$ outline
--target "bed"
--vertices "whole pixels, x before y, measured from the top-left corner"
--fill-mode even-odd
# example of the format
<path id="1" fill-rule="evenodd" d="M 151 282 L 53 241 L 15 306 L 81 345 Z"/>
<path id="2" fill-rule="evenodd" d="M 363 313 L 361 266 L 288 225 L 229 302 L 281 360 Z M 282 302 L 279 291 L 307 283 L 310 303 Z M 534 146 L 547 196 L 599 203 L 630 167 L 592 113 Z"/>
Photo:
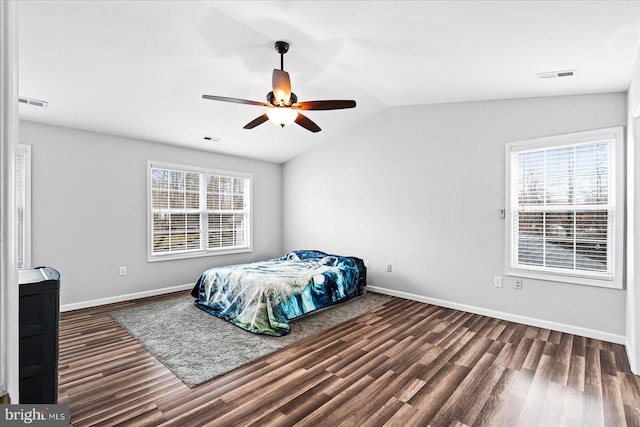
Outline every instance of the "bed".
<path id="1" fill-rule="evenodd" d="M 314 250 L 295 250 L 281 257 L 261 262 L 213 268 L 203 272 L 190 294 L 195 298 L 195 305 L 206 312 L 252 333 L 280 336 L 290 333 L 289 321 L 312 312 L 337 304 L 365 294 L 366 290 L 366 269 L 361 258 L 333 255 Z"/>

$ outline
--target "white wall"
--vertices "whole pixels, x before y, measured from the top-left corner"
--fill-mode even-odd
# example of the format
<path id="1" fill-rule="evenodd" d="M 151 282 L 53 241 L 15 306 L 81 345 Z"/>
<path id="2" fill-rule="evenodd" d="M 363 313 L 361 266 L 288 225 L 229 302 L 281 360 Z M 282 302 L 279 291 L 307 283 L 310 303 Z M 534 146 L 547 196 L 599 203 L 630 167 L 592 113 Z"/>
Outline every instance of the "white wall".
<path id="1" fill-rule="evenodd" d="M 523 290 L 513 290 L 513 278 L 505 278 L 504 288 L 494 288 L 493 277 L 504 275 L 504 221 L 499 218 L 499 210 L 504 207 L 504 151 L 506 142 L 626 124 L 626 98 L 624 93 L 415 106 L 390 108 L 332 141 L 286 163 L 283 169 L 283 210 L 284 226 L 283 249 L 308 248 L 359 256 L 371 262 L 369 283 L 384 288 L 476 307 L 623 336 L 625 332 L 625 291 L 525 279 Z M 386 264 L 392 264 L 394 272 L 386 273 Z"/>
<path id="2" fill-rule="evenodd" d="M 243 159 L 148 142 L 22 121 L 20 128 L 20 142 L 32 145 L 32 206 L 33 266 L 46 265 L 58 269 L 61 274 L 61 304 L 66 305 L 171 287 L 195 282 L 203 270 L 214 266 L 266 259 L 281 255 L 281 165 Z M 253 173 L 253 253 L 148 263 L 146 251 L 147 227 L 147 160 L 161 161 Z M 127 276 L 119 276 L 119 266 L 127 266 Z"/>

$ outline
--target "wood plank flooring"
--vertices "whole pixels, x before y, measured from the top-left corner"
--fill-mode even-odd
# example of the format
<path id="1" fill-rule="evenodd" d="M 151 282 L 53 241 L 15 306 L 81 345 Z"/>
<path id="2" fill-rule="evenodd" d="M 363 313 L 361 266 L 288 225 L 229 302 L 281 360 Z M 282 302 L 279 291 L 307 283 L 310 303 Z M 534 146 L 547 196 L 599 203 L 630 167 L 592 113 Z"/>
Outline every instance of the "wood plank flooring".
<path id="1" fill-rule="evenodd" d="M 202 426 L 456 426 L 640 426 L 640 378 L 631 373 L 623 346 L 397 298 L 376 309 L 191 390 L 150 354 L 106 313 L 111 310 L 183 296 L 185 292 L 61 314 L 59 403 L 69 404 L 72 425 Z"/>

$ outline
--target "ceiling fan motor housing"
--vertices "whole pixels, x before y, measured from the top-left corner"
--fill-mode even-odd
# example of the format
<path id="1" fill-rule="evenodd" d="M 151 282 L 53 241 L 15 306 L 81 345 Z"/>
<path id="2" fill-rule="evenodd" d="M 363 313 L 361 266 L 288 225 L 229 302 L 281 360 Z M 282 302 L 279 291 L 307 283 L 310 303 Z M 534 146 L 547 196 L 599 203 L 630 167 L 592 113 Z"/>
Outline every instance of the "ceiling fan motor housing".
<path id="1" fill-rule="evenodd" d="M 273 92 L 274 91 L 272 91 L 267 94 L 266 98 L 268 103 L 275 106 L 281 106 L 277 100 Z M 288 107 L 297 102 L 297 97 L 295 93 L 291 92 L 289 100 L 286 105 L 283 106 Z"/>

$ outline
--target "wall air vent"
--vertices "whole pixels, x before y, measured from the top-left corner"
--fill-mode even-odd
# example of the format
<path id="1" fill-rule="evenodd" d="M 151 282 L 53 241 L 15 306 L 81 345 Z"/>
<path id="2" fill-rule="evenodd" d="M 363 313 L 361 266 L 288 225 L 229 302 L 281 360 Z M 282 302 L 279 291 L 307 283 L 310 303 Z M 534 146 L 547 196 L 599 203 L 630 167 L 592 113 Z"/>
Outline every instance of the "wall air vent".
<path id="1" fill-rule="evenodd" d="M 19 97 L 19 103 L 23 104 L 30 105 L 42 108 L 47 108 L 48 104 L 48 102 L 39 100 L 22 97 Z"/>
<path id="2" fill-rule="evenodd" d="M 554 78 L 559 77 L 571 77 L 576 75 L 577 70 L 573 69 L 574 70 L 567 70 L 557 71 L 547 72 L 537 73 L 537 76 L 542 79 Z"/>

